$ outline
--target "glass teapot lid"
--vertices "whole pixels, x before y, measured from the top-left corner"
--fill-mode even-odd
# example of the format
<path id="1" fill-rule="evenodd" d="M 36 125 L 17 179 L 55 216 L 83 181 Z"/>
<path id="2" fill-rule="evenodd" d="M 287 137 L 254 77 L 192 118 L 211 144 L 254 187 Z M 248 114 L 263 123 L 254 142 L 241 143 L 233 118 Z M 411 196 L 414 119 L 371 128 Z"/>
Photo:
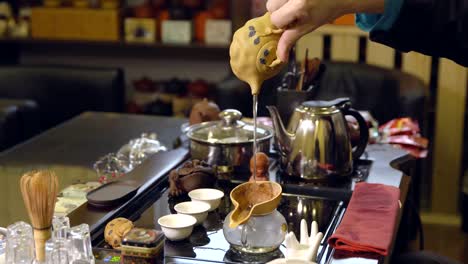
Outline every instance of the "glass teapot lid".
<path id="1" fill-rule="evenodd" d="M 219 115 L 221 121 L 214 121 L 193 125 L 188 129 L 187 136 L 192 140 L 198 141 L 211 144 L 230 144 L 249 143 L 253 143 L 254 129 L 254 125 L 252 124 L 241 121 L 242 115 L 240 111 L 232 109 L 223 110 Z M 257 139 L 260 141 L 266 140 L 272 137 L 272 133 L 271 130 L 264 126 L 257 124 Z"/>

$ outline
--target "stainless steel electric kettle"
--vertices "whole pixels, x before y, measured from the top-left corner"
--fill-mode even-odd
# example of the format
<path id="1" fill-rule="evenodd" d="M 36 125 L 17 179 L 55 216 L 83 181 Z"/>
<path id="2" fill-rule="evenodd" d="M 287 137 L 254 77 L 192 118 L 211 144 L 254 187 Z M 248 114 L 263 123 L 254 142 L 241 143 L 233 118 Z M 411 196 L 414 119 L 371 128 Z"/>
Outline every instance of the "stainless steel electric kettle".
<path id="1" fill-rule="evenodd" d="M 276 139 L 281 157 L 281 170 L 288 175 L 312 180 L 321 179 L 325 179 L 331 176 L 345 177 L 351 175 L 353 168 L 353 161 L 359 158 L 363 153 L 367 145 L 369 134 L 368 128 L 364 119 L 359 113 L 351 108 L 350 100 L 347 98 L 341 98 L 331 101 L 308 101 L 297 107 L 290 118 L 289 124 L 286 130 L 282 122 L 277 108 L 273 106 L 267 106 L 273 121 Z M 347 121 L 346 122 L 345 115 L 351 115 L 356 119 L 359 125 L 360 135 L 359 142 L 354 151 L 351 144 Z"/>

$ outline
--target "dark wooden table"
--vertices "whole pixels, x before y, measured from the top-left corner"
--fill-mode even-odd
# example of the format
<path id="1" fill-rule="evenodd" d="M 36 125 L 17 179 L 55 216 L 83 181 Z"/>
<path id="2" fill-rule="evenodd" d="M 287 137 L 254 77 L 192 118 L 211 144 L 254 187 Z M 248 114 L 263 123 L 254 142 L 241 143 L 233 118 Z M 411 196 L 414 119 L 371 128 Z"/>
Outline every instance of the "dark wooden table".
<path id="1" fill-rule="evenodd" d="M 107 153 L 116 152 L 131 139 L 139 137 L 144 132 L 155 132 L 162 143 L 170 149 L 180 133 L 180 127 L 185 121 L 184 119 L 148 116 L 87 112 L 42 134 L 35 137 L 28 141 L 0 154 L 0 226 L 6 226 L 16 221 L 29 221 L 23 203 L 19 187 L 19 180 L 22 174 L 28 171 L 36 169 L 53 169 L 59 177 L 60 189 L 72 184 L 99 180 L 93 168 L 94 162 Z M 84 205 L 74 211 L 70 216 L 71 224 L 88 223 L 92 231 L 100 229 L 107 219 L 116 215 L 121 215 L 124 208 L 98 209 Z M 131 172 L 131 177 L 140 179 L 149 178 L 154 182 L 161 180 L 167 172 L 163 168 L 177 165 L 177 159 L 163 160 L 155 164 L 144 164 Z M 151 190 L 152 186 L 144 186 L 138 191 L 140 197 Z M 183 160 L 186 150 L 178 150 L 179 160 Z M 131 203 L 139 203 L 144 210 L 142 201 L 136 200 Z M 163 167 L 161 172 L 158 167 Z"/>
<path id="2" fill-rule="evenodd" d="M 97 176 L 92 167 L 93 163 L 100 157 L 110 152 L 115 152 L 123 145 L 133 138 L 139 137 L 143 132 L 155 132 L 162 143 L 170 148 L 180 133 L 180 126 L 187 120 L 174 118 L 87 112 L 22 144 L 0 154 L 0 175 L 1 179 L 0 192 L 0 226 L 6 226 L 16 221 L 23 220 L 28 221 L 19 189 L 19 179 L 24 172 L 34 169 L 49 168 L 54 170 L 59 175 L 61 188 L 78 182 L 97 181 Z M 177 149 L 171 154 L 152 158 L 135 169 L 127 176 L 134 179 L 147 181 L 139 190 L 137 195 L 125 204 L 116 208 L 108 209 L 98 209 L 84 205 L 74 211 L 70 216 L 72 224 L 88 223 L 92 231 L 93 240 L 100 241 L 103 228 L 109 219 L 118 216 L 138 215 L 143 212 L 159 198 L 154 194 L 161 193 L 167 185 L 166 177 L 168 170 L 181 162 L 186 157 L 187 149 Z M 367 150 L 368 159 L 373 160 L 372 168 L 366 182 L 379 183 L 395 186 L 401 188 L 401 199 L 404 207 L 409 186 L 409 178 L 400 169 L 409 159 L 405 152 L 386 145 L 370 145 Z M 330 263 L 377 263 L 377 260 L 357 258 L 350 259 L 333 259 Z M 402 220 L 400 214 L 398 223 Z M 390 259 L 386 257 L 383 261 Z"/>

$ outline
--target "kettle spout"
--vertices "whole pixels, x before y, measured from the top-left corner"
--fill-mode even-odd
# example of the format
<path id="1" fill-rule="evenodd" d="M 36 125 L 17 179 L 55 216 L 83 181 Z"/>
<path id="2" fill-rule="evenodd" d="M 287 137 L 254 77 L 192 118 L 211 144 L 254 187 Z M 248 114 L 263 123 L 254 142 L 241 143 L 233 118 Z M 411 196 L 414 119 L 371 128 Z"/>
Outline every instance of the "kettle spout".
<path id="1" fill-rule="evenodd" d="M 269 112 L 272 119 L 275 136 L 277 142 L 279 146 L 279 148 L 283 155 L 289 153 L 294 135 L 294 134 L 288 132 L 285 128 L 278 111 L 276 107 L 274 106 L 266 106 Z"/>

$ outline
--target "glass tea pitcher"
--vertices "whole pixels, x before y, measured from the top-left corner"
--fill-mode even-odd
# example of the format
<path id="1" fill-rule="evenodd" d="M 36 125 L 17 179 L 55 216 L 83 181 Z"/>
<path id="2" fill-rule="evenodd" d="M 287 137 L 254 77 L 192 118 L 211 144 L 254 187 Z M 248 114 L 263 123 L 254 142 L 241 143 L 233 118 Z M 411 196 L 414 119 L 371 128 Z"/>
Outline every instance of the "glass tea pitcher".
<path id="1" fill-rule="evenodd" d="M 233 248 L 238 251 L 248 253 L 264 253 L 271 252 L 277 249 L 284 240 L 287 230 L 287 224 L 285 219 L 276 209 L 267 215 L 257 215 L 251 216 L 247 222 L 234 228 L 229 227 L 229 219 L 232 213 L 232 212 L 227 216 L 223 226 L 223 232 L 226 239 Z"/>
<path id="2" fill-rule="evenodd" d="M 230 244 L 232 248 L 240 252 L 249 253 L 264 253 L 271 252 L 277 249 L 284 240 L 287 230 L 287 224 L 285 218 L 277 211 L 277 207 L 281 199 L 282 188 L 278 183 L 267 181 L 261 181 L 257 182 L 249 182 L 241 184 L 231 191 L 230 196 L 232 202 L 234 206 L 234 210 L 228 214 L 224 222 L 223 229 L 223 233 L 226 239 Z"/>

